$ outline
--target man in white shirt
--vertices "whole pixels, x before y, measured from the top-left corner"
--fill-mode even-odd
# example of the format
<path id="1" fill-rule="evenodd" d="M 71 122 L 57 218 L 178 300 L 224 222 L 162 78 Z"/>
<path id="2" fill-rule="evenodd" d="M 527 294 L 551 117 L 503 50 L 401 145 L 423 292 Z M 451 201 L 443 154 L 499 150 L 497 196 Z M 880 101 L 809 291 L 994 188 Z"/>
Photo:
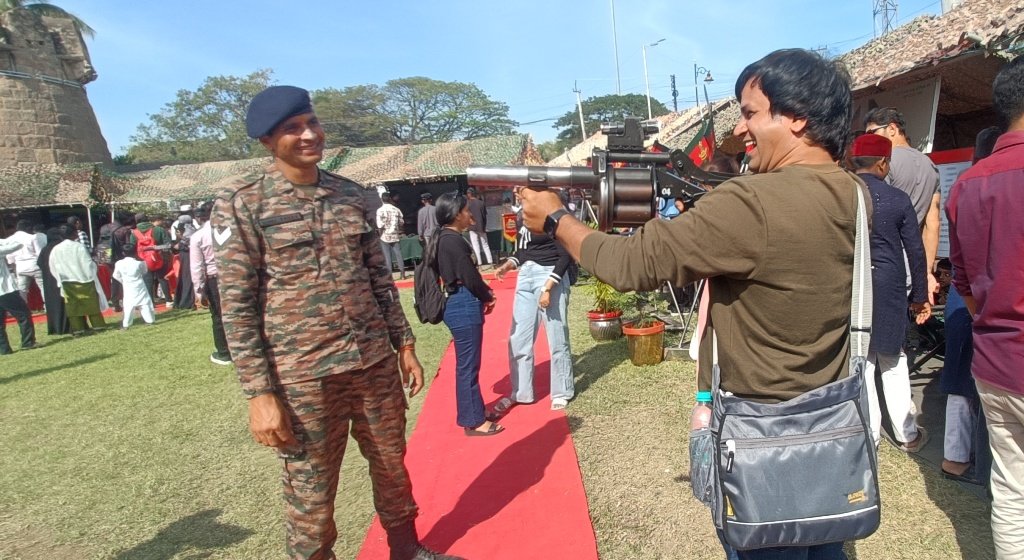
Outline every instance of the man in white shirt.
<path id="1" fill-rule="evenodd" d="M 190 239 L 190 270 L 196 300 L 201 302 L 205 301 L 211 314 L 215 352 L 210 355 L 210 361 L 218 365 L 230 365 L 232 361 L 224 330 L 221 309 L 221 303 L 217 279 L 218 272 L 214 249 L 212 226 L 209 219 L 213 205 L 213 202 L 206 202 L 197 210 L 196 217 L 203 223 Z"/>
<path id="2" fill-rule="evenodd" d="M 72 226 L 60 226 L 61 233 L 64 238 L 51 252 L 49 261 L 51 273 L 54 277 L 66 302 L 66 312 L 73 336 L 78 335 L 93 328 L 105 327 L 100 300 L 97 289 L 96 272 L 96 265 L 85 246 L 77 241 L 78 232 Z"/>
<path id="3" fill-rule="evenodd" d="M 18 293 L 15 279 L 9 271 L 6 261 L 0 261 L 0 356 L 12 353 L 6 332 L 6 319 L 9 312 L 17 321 L 20 329 L 22 350 L 30 349 L 35 347 L 35 332 L 30 313 L 25 302 Z M 22 245 L 18 241 L 9 238 L 0 240 L 0 257 L 6 257 L 22 249 Z"/>
<path id="4" fill-rule="evenodd" d="M 380 234 L 380 238 L 386 263 L 386 268 L 389 272 L 393 270 L 393 263 L 398 265 L 402 280 L 406 278 L 404 263 L 402 258 L 399 244 L 402 238 L 404 215 L 393 203 L 392 195 L 385 193 L 380 196 L 383 204 L 376 212 L 376 221 Z"/>
<path id="5" fill-rule="evenodd" d="M 42 274 L 37 263 L 39 253 L 45 245 L 45 236 L 41 236 L 32 232 L 32 224 L 28 220 L 22 219 L 17 222 L 16 227 L 17 231 L 8 238 L 21 244 L 21 249 L 7 256 L 7 262 L 14 265 L 18 291 L 23 299 L 27 302 L 31 283 L 36 282 L 41 298 L 43 293 L 43 283 Z"/>

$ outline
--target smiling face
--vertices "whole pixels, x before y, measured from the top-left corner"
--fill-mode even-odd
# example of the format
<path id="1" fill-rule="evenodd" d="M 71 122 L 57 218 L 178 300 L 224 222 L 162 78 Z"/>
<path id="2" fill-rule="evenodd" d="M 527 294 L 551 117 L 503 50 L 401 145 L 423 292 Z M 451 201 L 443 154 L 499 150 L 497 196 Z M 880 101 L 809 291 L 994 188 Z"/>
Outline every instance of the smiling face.
<path id="1" fill-rule="evenodd" d="M 322 158 L 325 137 L 324 132 L 315 114 L 310 112 L 294 116 L 287 119 L 276 126 L 269 136 L 260 137 L 260 141 L 274 156 L 277 161 L 289 167 L 300 169 L 314 167 Z"/>
<path id="2" fill-rule="evenodd" d="M 806 119 L 797 119 L 784 115 L 772 115 L 770 101 L 752 78 L 744 86 L 741 93 L 741 117 L 733 133 L 741 137 L 747 146 L 749 158 L 749 168 L 756 173 L 765 173 L 800 161 L 801 150 L 806 147 L 801 134 L 806 125 Z"/>

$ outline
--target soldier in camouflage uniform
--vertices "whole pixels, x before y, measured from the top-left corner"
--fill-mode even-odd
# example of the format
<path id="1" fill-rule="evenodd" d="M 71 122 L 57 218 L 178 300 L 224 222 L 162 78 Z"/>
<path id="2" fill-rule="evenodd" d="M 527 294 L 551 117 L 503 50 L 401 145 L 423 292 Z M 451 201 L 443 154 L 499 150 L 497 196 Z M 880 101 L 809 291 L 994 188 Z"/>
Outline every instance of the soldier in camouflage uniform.
<path id="1" fill-rule="evenodd" d="M 241 179 L 218 195 L 211 221 L 219 275 L 225 333 L 242 388 L 249 401 L 250 428 L 259 443 L 276 448 L 282 459 L 288 557 L 296 559 L 332 559 L 337 532 L 333 517 L 340 468 L 350 431 L 369 463 L 376 510 L 388 536 L 392 560 L 445 558 L 420 546 L 414 523 L 417 512 L 405 463 L 406 405 L 403 382 L 413 396 L 423 387 L 423 371 L 414 351 L 415 339 L 400 304 L 377 237 L 365 216 L 364 190 L 360 185 L 316 167 L 322 156 L 324 135 L 304 89 L 275 85 L 254 97 L 247 113 L 247 130 L 273 154 L 273 162 L 263 173 Z"/>

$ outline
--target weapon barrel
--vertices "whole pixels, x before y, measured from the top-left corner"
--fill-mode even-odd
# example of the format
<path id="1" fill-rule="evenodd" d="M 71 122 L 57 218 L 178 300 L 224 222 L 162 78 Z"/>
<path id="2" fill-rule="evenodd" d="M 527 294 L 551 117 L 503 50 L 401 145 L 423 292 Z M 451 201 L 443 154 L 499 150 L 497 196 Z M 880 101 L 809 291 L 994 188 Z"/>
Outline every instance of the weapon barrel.
<path id="1" fill-rule="evenodd" d="M 467 172 L 467 182 L 472 185 L 484 186 L 510 187 L 515 186 L 538 187 L 570 186 L 575 187 L 596 187 L 600 182 L 601 176 L 595 175 L 593 169 L 586 167 L 556 167 L 534 166 L 494 166 L 492 167 L 468 167 Z"/>

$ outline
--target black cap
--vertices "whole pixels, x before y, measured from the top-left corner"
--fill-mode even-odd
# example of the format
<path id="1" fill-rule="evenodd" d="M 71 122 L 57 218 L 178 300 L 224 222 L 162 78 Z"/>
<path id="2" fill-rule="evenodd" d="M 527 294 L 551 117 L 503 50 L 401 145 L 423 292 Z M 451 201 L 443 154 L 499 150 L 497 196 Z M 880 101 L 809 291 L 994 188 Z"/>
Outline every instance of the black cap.
<path id="1" fill-rule="evenodd" d="M 421 200 L 432 200 L 433 198 L 432 194 L 428 192 L 425 192 L 420 195 Z"/>
<path id="2" fill-rule="evenodd" d="M 254 96 L 249 105 L 246 116 L 246 127 L 248 136 L 252 138 L 259 138 L 270 134 L 278 124 L 291 117 L 313 111 L 310 98 L 309 92 L 301 88 L 290 86 L 271 86 Z"/>

